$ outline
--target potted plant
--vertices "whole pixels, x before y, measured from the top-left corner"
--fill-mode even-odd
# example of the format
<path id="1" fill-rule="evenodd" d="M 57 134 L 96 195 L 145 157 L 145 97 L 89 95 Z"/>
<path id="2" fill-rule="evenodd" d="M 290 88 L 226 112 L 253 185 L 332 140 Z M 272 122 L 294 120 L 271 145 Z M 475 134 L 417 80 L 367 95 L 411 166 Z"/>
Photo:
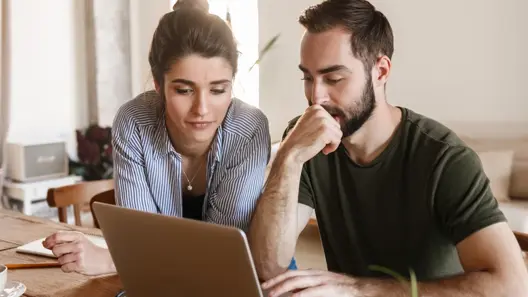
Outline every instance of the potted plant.
<path id="1" fill-rule="evenodd" d="M 70 158 L 69 163 L 70 174 L 82 176 L 84 180 L 89 181 L 107 179 L 113 178 L 113 163 L 111 137 L 111 127 L 101 127 L 98 125 L 94 124 L 83 130 L 76 130 L 78 162 Z"/>

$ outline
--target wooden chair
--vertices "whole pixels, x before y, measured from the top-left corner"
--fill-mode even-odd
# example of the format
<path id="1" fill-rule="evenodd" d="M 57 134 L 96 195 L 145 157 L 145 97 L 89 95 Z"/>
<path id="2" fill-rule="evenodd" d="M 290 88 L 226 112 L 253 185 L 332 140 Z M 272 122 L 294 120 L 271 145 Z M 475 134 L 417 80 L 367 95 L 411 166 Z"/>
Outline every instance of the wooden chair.
<path id="1" fill-rule="evenodd" d="M 49 189 L 47 193 L 47 202 L 50 207 L 57 207 L 59 212 L 58 215 L 60 222 L 67 223 L 67 208 L 73 205 L 75 220 L 75 225 L 82 226 L 81 217 L 81 212 L 88 211 L 88 207 L 91 200 L 96 194 L 110 190 L 114 188 L 114 182 L 112 178 L 108 180 L 89 181 L 62 187 Z"/>
<path id="2" fill-rule="evenodd" d="M 98 194 L 93 197 L 90 202 L 90 209 L 92 214 L 94 226 L 97 228 L 100 228 L 97 219 L 93 210 L 93 202 L 97 202 L 116 205 L 115 198 L 115 193 L 114 189 L 112 189 Z"/>

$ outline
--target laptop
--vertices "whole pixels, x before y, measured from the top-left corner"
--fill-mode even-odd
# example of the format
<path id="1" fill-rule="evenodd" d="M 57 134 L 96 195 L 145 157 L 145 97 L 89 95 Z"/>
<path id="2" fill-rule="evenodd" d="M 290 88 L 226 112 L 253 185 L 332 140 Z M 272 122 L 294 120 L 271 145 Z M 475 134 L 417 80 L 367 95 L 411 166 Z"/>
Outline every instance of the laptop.
<path id="1" fill-rule="evenodd" d="M 261 289 L 245 233 L 239 229 L 205 222 L 138 211 L 109 204 L 96 203 L 92 206 L 107 244 L 127 297 L 164 296 L 207 297 L 211 296 L 250 297 L 262 297 L 266 295 Z"/>

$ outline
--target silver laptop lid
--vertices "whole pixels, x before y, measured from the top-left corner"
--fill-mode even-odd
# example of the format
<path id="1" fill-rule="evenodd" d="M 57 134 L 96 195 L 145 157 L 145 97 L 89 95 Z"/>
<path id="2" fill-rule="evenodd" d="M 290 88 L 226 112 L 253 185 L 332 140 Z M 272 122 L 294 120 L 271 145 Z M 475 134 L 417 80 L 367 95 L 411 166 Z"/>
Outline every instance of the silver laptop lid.
<path id="1" fill-rule="evenodd" d="M 220 296 L 263 297 L 245 234 L 239 229 L 203 222 L 137 211 L 116 206 L 95 202 L 92 207 L 99 223 L 118 273 L 128 297 L 161 296 L 172 296 L 201 297 Z"/>

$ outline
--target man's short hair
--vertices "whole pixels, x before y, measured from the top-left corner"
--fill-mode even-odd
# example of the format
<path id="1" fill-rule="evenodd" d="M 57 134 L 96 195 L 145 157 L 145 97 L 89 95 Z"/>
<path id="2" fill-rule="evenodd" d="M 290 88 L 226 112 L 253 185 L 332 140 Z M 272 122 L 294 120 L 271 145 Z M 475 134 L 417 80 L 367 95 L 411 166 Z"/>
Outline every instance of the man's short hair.
<path id="1" fill-rule="evenodd" d="M 374 65 L 380 56 L 385 55 L 391 59 L 394 51 L 394 42 L 393 32 L 389 22 L 385 15 L 376 9 L 372 4 L 365 0 L 327 0 L 319 4 L 308 8 L 299 19 L 300 24 L 304 26 L 309 33 L 320 33 L 337 27 L 341 27 L 351 33 L 351 44 L 352 54 L 363 62 L 366 70 L 369 71 Z"/>

